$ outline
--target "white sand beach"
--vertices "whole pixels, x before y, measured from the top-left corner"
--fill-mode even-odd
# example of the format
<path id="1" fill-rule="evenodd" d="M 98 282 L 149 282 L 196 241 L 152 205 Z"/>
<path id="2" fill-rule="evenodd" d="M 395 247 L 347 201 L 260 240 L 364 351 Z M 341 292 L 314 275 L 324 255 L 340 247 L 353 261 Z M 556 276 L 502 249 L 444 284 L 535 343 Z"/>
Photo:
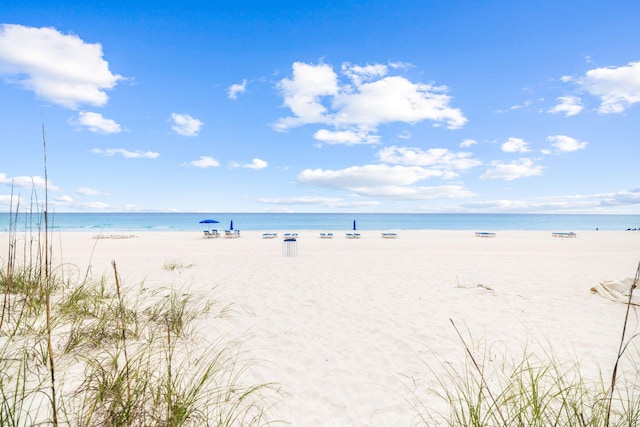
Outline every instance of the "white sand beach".
<path id="1" fill-rule="evenodd" d="M 124 287 L 177 287 L 236 306 L 231 315 L 209 321 L 205 332 L 213 341 L 217 336 L 240 337 L 243 349 L 256 363 L 247 373 L 249 381 L 278 383 L 286 394 L 271 410 L 271 418 L 293 426 L 405 426 L 417 424 L 416 412 L 411 404 L 414 394 L 429 399 L 428 389 L 445 364 L 462 364 L 467 354 L 451 322 L 455 322 L 474 352 L 484 343 L 491 345 L 497 359 L 510 352 L 520 357 L 524 345 L 552 348 L 558 356 L 583 361 L 586 375 L 597 374 L 597 365 L 610 374 L 618 348 L 626 307 L 589 292 L 597 282 L 634 276 L 640 258 L 640 232 L 578 231 L 576 238 L 554 238 L 551 231 L 497 231 L 494 238 L 477 238 L 472 231 L 399 231 L 396 239 L 381 239 L 381 231 L 360 231 L 361 239 L 347 239 L 343 231 L 334 231 L 333 239 L 321 239 L 319 231 L 298 230 L 297 256 L 283 256 L 282 230 L 276 239 L 262 239 L 262 232 L 247 231 L 238 239 L 203 239 L 201 232 L 141 232 L 117 234 L 96 240 L 94 233 L 72 232 L 53 234 L 54 264 L 75 265 L 79 276 L 89 267 L 92 275 L 112 280 L 112 259 L 116 262 Z M 440 401 L 432 399 L 433 410 L 447 411 Z M 183 267 L 170 270 L 162 267 L 169 262 Z"/>

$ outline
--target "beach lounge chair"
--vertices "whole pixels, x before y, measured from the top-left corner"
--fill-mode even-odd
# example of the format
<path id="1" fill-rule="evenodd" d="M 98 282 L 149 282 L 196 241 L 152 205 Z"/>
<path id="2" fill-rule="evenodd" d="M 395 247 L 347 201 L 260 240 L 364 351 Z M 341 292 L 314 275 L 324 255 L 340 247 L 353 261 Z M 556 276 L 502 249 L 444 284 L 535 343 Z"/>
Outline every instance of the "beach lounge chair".
<path id="1" fill-rule="evenodd" d="M 263 239 L 273 239 L 277 237 L 277 233 L 263 233 L 262 236 Z"/>
<path id="2" fill-rule="evenodd" d="M 574 238 L 576 237 L 576 233 L 572 232 L 553 232 L 552 235 L 553 237 L 566 238 Z"/>
<path id="3" fill-rule="evenodd" d="M 397 233 L 385 232 L 382 233 L 382 238 L 389 239 L 393 239 L 397 238 Z"/>
<path id="4" fill-rule="evenodd" d="M 496 234 L 493 232 L 475 232 L 475 235 L 476 237 L 491 238 L 495 237 Z"/>
<path id="5" fill-rule="evenodd" d="M 240 237 L 240 231 L 238 230 L 225 230 L 225 237 L 228 238 L 236 238 Z"/>

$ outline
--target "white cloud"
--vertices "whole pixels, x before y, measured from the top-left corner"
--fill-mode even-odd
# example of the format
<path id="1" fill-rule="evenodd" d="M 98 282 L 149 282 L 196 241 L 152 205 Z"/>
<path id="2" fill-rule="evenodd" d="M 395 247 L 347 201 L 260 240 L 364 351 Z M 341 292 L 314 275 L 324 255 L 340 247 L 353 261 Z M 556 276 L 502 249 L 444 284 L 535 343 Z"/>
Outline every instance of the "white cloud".
<path id="1" fill-rule="evenodd" d="M 125 149 L 120 148 L 112 149 L 100 149 L 96 148 L 91 151 L 96 154 L 101 154 L 110 157 L 117 155 L 120 155 L 125 158 L 144 158 L 153 159 L 158 158 L 160 154 L 156 152 L 148 151 L 145 152 L 137 150 L 138 151 L 132 151 Z"/>
<path id="2" fill-rule="evenodd" d="M 295 62 L 292 67 L 294 75 L 292 79 L 285 78 L 280 81 L 277 86 L 284 98 L 284 103 L 292 112 L 294 116 L 281 119 L 275 125 L 276 130 L 283 131 L 296 126 L 309 123 L 327 123 L 331 120 L 325 116 L 327 109 L 321 104 L 321 97 L 337 95 L 338 91 L 337 75 L 329 65 L 324 64 L 312 65 L 299 62 Z"/>
<path id="3" fill-rule="evenodd" d="M 24 198 L 16 195 L 0 195 L 0 205 L 15 206 L 21 206 L 25 204 L 26 202 Z"/>
<path id="4" fill-rule="evenodd" d="M 361 85 L 363 81 L 371 81 L 378 77 L 386 76 L 388 69 L 386 65 L 381 64 L 377 64 L 362 66 L 352 65 L 348 63 L 343 63 L 341 69 L 343 74 L 350 78 L 356 86 Z"/>
<path id="5" fill-rule="evenodd" d="M 472 139 L 465 139 L 458 145 L 462 148 L 468 148 L 472 146 L 477 144 L 477 141 Z"/>
<path id="6" fill-rule="evenodd" d="M 472 154 L 464 152 L 455 153 L 443 148 L 437 148 L 429 149 L 425 151 L 417 148 L 412 148 L 392 146 L 384 148 L 377 153 L 377 157 L 383 162 L 411 166 L 426 166 L 448 170 L 466 170 L 481 165 L 481 161 L 471 158 Z"/>
<path id="7" fill-rule="evenodd" d="M 573 116 L 579 114 L 583 109 L 582 101 L 579 97 L 573 96 L 563 96 L 555 99 L 558 101 L 558 105 L 549 110 L 550 113 L 564 113 L 566 117 Z"/>
<path id="8" fill-rule="evenodd" d="M 627 190 L 614 193 L 610 193 L 601 195 L 601 199 L 600 204 L 603 206 L 633 205 L 640 205 L 640 188 L 636 188 L 632 190 Z"/>
<path id="9" fill-rule="evenodd" d="M 201 121 L 186 114 L 173 113 L 171 114 L 172 126 L 172 130 L 178 134 L 184 136 L 192 137 L 197 136 L 203 125 Z"/>
<path id="10" fill-rule="evenodd" d="M 216 167 L 220 166 L 220 163 L 215 159 L 209 156 L 201 156 L 199 160 L 195 160 L 190 162 L 190 166 L 191 165 L 195 167 L 204 168 Z"/>
<path id="11" fill-rule="evenodd" d="M 86 127 L 91 131 L 106 134 L 121 133 L 121 127 L 114 120 L 105 118 L 100 113 L 90 112 L 79 112 L 77 120 L 72 122 L 73 124 Z"/>
<path id="12" fill-rule="evenodd" d="M 565 213 L 569 212 L 580 213 L 592 213 L 596 212 L 621 213 L 625 212 L 625 207 L 632 207 L 640 204 L 640 188 L 609 193 L 565 195 L 518 200 L 493 200 L 467 203 L 461 205 L 466 211 L 487 212 L 505 212 L 509 213 L 520 212 L 554 212 Z"/>
<path id="13" fill-rule="evenodd" d="M 424 120 L 429 120 L 439 123 L 445 122 L 449 128 L 458 128 L 463 126 L 467 120 L 459 109 L 449 108 L 450 97 L 445 93 L 447 88 L 420 83 L 414 83 L 400 76 L 388 76 L 383 78 L 357 86 L 355 93 L 341 92 L 334 100 L 333 105 L 337 110 L 334 121 L 337 125 L 355 125 L 361 127 L 375 129 L 379 124 L 395 122 L 417 123 Z"/>
<path id="14" fill-rule="evenodd" d="M 407 130 L 401 132 L 396 136 L 400 139 L 411 139 L 412 135 L 413 134 L 409 131 L 405 131 Z"/>
<path id="15" fill-rule="evenodd" d="M 444 124 L 453 129 L 463 126 L 467 120 L 460 110 L 449 106 L 451 100 L 446 87 L 420 83 L 414 83 L 400 76 L 388 76 L 388 66 L 378 64 L 359 66 L 344 64 L 340 70 L 346 82 L 341 81 L 340 77 L 331 66 L 324 64 L 315 65 L 298 62 L 293 64 L 293 78 L 284 78 L 277 85 L 284 99 L 284 105 L 290 109 L 293 115 L 279 119 L 273 127 L 279 131 L 285 131 L 293 127 L 309 124 L 319 124 L 335 126 L 335 133 L 348 132 L 352 135 L 366 135 L 377 130 L 378 126 L 385 123 L 402 122 L 413 124 L 426 120 L 431 120 L 437 125 Z M 350 138 L 347 143 L 354 143 Z"/>
<path id="16" fill-rule="evenodd" d="M 621 113 L 634 104 L 640 102 L 640 61 L 638 62 L 632 62 L 625 66 L 617 67 L 598 68 L 590 70 L 582 77 L 578 80 L 578 84 L 587 92 L 592 95 L 600 98 L 601 103 L 598 110 L 601 113 Z"/>
<path id="17" fill-rule="evenodd" d="M 103 194 L 99 190 L 88 187 L 80 187 L 76 189 L 77 193 L 87 196 L 94 196 L 101 195 Z"/>
<path id="18" fill-rule="evenodd" d="M 244 78 L 241 84 L 233 84 L 229 87 L 228 94 L 228 98 L 233 100 L 237 99 L 238 94 L 244 93 L 246 90 L 247 80 L 245 79 Z"/>
<path id="19" fill-rule="evenodd" d="M 511 137 L 501 145 L 502 152 L 513 153 L 523 153 L 532 151 L 528 148 L 528 143 L 522 139 L 518 138 Z"/>
<path id="20" fill-rule="evenodd" d="M 379 143 L 380 139 L 379 135 L 373 135 L 366 131 L 358 130 L 332 131 L 325 129 L 321 129 L 315 132 L 314 137 L 315 139 L 330 145 L 344 144 L 345 145 L 368 144 L 374 145 Z"/>
<path id="21" fill-rule="evenodd" d="M 542 175 L 544 168 L 539 165 L 535 165 L 531 159 L 523 158 L 509 163 L 505 163 L 500 161 L 496 161 L 492 162 L 492 168 L 488 170 L 482 175 L 481 174 L 480 179 L 504 180 L 509 181 L 521 178 Z"/>
<path id="22" fill-rule="evenodd" d="M 247 164 L 243 164 L 238 162 L 232 162 L 231 165 L 232 168 L 244 168 L 258 170 L 268 167 L 268 163 L 266 161 L 256 158 L 254 159 L 253 159 L 251 163 Z"/>
<path id="23" fill-rule="evenodd" d="M 63 195 L 58 197 L 57 196 L 54 200 L 55 202 L 59 202 L 65 204 L 73 203 L 74 201 L 74 200 L 71 196 L 67 195 Z"/>
<path id="24" fill-rule="evenodd" d="M 303 184 L 312 185 L 340 190 L 353 192 L 359 195 L 405 199 L 424 199 L 462 197 L 470 197 L 472 193 L 460 186 L 454 185 L 437 186 L 429 187 L 411 185 L 421 181 L 435 177 L 442 177 L 446 172 L 415 166 L 364 165 L 366 166 L 355 166 L 340 170 L 307 169 L 298 174 L 297 181 Z"/>
<path id="25" fill-rule="evenodd" d="M 571 152 L 583 149 L 588 145 L 588 142 L 580 141 L 574 138 L 568 136 L 562 135 L 554 135 L 546 138 L 556 150 L 560 152 Z"/>
<path id="26" fill-rule="evenodd" d="M 8 77 L 9 81 L 35 93 L 41 99 L 69 108 L 74 109 L 83 104 L 101 106 L 107 103 L 108 97 L 104 90 L 113 88 L 123 76 L 111 74 L 108 63 L 103 59 L 102 45 L 86 43 L 75 35 L 65 35 L 53 28 L 37 28 L 11 24 L 1 24 L 0 29 L 0 72 Z"/>
<path id="27" fill-rule="evenodd" d="M 4 184 L 20 188 L 33 189 L 45 189 L 45 179 L 39 176 L 22 176 L 8 177 L 5 173 L 0 173 L 0 184 Z M 61 191 L 58 187 L 52 184 L 51 181 L 48 181 L 48 190 L 53 191 Z"/>
<path id="28" fill-rule="evenodd" d="M 311 196 L 303 196 L 299 197 L 279 198 L 259 198 L 257 201 L 264 204 L 285 205 L 314 205 L 332 208 L 365 208 L 379 205 L 380 203 L 376 201 L 349 201 L 339 198 L 335 198 Z"/>
<path id="29" fill-rule="evenodd" d="M 519 104 L 513 105 L 505 110 L 504 109 L 498 110 L 496 111 L 499 113 L 505 113 L 510 111 L 514 111 L 527 108 L 531 106 L 534 102 L 531 100 L 526 100 L 521 104 Z"/>

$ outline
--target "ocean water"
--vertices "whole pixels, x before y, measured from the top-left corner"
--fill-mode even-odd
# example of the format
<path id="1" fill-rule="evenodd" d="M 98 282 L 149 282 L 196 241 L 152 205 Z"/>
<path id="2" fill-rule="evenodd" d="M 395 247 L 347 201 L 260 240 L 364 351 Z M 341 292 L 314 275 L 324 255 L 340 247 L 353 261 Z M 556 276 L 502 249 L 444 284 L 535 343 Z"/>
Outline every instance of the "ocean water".
<path id="1" fill-rule="evenodd" d="M 233 228 L 237 230 L 323 230 L 330 231 L 353 230 L 354 220 L 358 230 L 542 230 L 559 231 L 640 229 L 640 215 L 536 214 L 430 214 L 326 213 L 305 213 L 301 214 L 285 213 L 56 213 L 48 215 L 50 229 L 61 231 L 121 232 L 126 231 L 188 231 L 208 229 L 228 230 L 233 220 Z M 39 229 L 43 223 L 42 215 L 0 213 L 0 232 L 9 230 L 12 225 L 18 231 Z M 218 220 L 217 224 L 199 224 L 204 219 Z"/>

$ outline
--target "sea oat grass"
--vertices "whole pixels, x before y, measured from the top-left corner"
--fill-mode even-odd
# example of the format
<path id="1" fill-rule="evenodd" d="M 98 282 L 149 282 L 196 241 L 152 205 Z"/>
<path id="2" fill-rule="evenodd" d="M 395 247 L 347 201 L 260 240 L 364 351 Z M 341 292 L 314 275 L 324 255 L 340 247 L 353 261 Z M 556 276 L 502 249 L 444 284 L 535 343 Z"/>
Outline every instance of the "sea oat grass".
<path id="1" fill-rule="evenodd" d="M 520 357 L 513 357 L 507 352 L 488 346 L 464 341 L 469 358 L 461 365 L 443 362 L 438 371 L 430 369 L 434 381 L 429 391 L 419 390 L 405 382 L 413 397 L 412 401 L 421 425 L 473 426 L 580 427 L 603 427 L 608 421 L 610 426 L 638 426 L 640 419 L 640 385 L 637 366 L 631 359 L 619 382 L 618 387 L 613 395 L 611 411 L 608 416 L 608 402 L 611 392 L 606 376 L 599 368 L 596 377 L 583 375 L 581 366 L 589 361 L 574 359 L 560 359 L 553 350 L 525 348 Z M 633 354 L 639 354 L 638 348 L 633 347 Z"/>
<path id="2" fill-rule="evenodd" d="M 40 291 L 45 285 L 43 281 L 31 283 L 21 282 L 21 278 L 34 276 L 14 263 L 10 303 L 0 335 L 0 426 L 54 425 L 49 352 L 55 352 L 57 379 L 56 422 L 74 426 L 256 426 L 269 424 L 268 410 L 280 397 L 279 388 L 270 384 L 247 384 L 243 379 L 252 362 L 242 358 L 241 341 L 220 339 L 209 343 L 196 325 L 201 318 L 210 320 L 230 315 L 231 305 L 198 296 L 186 289 L 163 288 L 153 291 L 143 286 L 117 290 L 115 283 L 107 278 L 93 280 L 85 278 L 78 284 L 68 282 L 62 287 L 53 284 L 63 282 L 52 275 L 50 279 L 50 340 L 49 344 L 45 310 L 46 302 Z M 3 268 L 1 277 L 6 278 L 7 269 Z"/>

